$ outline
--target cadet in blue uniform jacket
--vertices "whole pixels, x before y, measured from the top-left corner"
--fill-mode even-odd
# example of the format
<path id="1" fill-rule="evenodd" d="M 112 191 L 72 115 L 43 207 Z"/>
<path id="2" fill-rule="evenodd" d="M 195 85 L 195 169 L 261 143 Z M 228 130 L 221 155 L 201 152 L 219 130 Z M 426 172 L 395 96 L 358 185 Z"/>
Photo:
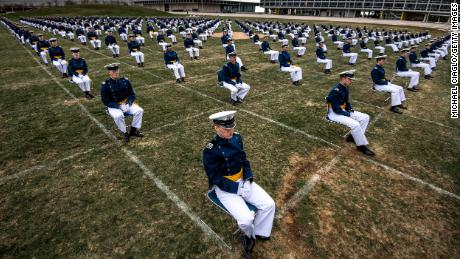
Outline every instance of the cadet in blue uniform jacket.
<path id="1" fill-rule="evenodd" d="M 68 64 L 66 60 L 65 59 L 65 54 L 63 50 L 59 45 L 58 47 L 58 42 L 56 38 L 50 38 L 51 46 L 48 50 L 48 53 L 54 66 L 59 70 L 64 78 L 67 77 L 67 72 Z"/>
<path id="2" fill-rule="evenodd" d="M 365 38 L 363 38 L 360 42 L 361 52 L 363 52 L 368 54 L 368 58 L 369 60 L 372 59 L 373 55 L 373 51 L 370 49 L 368 49 L 365 41 Z"/>
<path id="3" fill-rule="evenodd" d="M 332 60 L 331 59 L 327 59 L 324 53 L 324 51 L 322 47 L 324 43 L 320 41 L 319 45 L 316 50 L 317 62 L 318 63 L 325 63 L 325 71 L 323 71 L 327 74 L 331 73 L 332 64 Z"/>
<path id="4" fill-rule="evenodd" d="M 239 103 L 242 103 L 245 97 L 248 93 L 250 89 L 250 86 L 241 80 L 240 67 L 236 60 L 238 54 L 234 53 L 229 53 L 228 58 L 229 62 L 223 67 L 220 73 L 222 73 L 222 86 L 226 88 L 230 91 L 231 95 L 231 102 L 234 106 Z"/>
<path id="5" fill-rule="evenodd" d="M 355 53 L 351 52 L 351 46 L 352 38 L 348 38 L 346 43 L 343 46 L 343 56 L 345 57 L 349 57 L 349 65 L 355 65 L 355 64 L 357 60 L 357 53 Z"/>
<path id="6" fill-rule="evenodd" d="M 107 108 L 109 114 L 114 120 L 118 128 L 124 135 L 125 142 L 129 142 L 130 136 L 143 137 L 143 135 L 139 130 L 142 124 L 143 110 L 140 106 L 135 103 L 135 93 L 129 80 L 124 77 L 119 78 L 119 63 L 113 63 L 104 67 L 107 68 L 110 78 L 103 82 L 100 90 L 102 102 Z M 127 131 L 125 121 L 125 115 L 132 115 L 133 117 L 131 128 L 129 134 Z"/>
<path id="7" fill-rule="evenodd" d="M 179 58 L 176 52 L 172 50 L 172 46 L 171 44 L 167 44 L 166 46 L 167 48 L 166 52 L 164 54 L 164 60 L 166 67 L 172 70 L 173 70 L 176 79 L 176 83 L 185 82 L 185 74 L 184 67 L 180 62 Z"/>
<path id="8" fill-rule="evenodd" d="M 136 41 L 135 36 L 136 35 L 130 34 L 129 37 L 128 47 L 130 55 L 135 58 L 138 67 L 143 67 L 144 65 L 144 55 L 141 51 L 141 47 L 139 42 Z"/>
<path id="9" fill-rule="evenodd" d="M 290 75 L 292 83 L 296 86 L 297 86 L 301 85 L 302 75 L 302 70 L 299 66 L 295 66 L 292 61 L 290 55 L 288 51 L 288 46 L 289 45 L 285 44 L 282 47 L 282 51 L 278 57 L 281 71 L 286 72 L 290 72 Z"/>
<path id="10" fill-rule="evenodd" d="M 85 60 L 82 58 L 80 56 L 79 48 L 71 48 L 72 55 L 73 57 L 69 60 L 68 71 L 68 75 L 72 77 L 72 81 L 77 84 L 84 93 L 87 99 L 91 99 L 94 97 L 90 91 L 91 85 L 91 81 L 88 75 L 88 68 Z"/>
<path id="11" fill-rule="evenodd" d="M 429 64 L 421 62 L 420 61 L 417 56 L 416 50 L 417 48 L 417 46 L 412 46 L 410 49 L 409 59 L 411 63 L 411 67 L 416 67 L 423 68 L 424 70 L 424 78 L 429 80 L 429 79 L 433 78 L 431 75 L 432 70 L 431 69 Z"/>
<path id="12" fill-rule="evenodd" d="M 401 51 L 401 55 L 397 61 L 396 64 L 396 74 L 401 77 L 409 77 L 410 81 L 407 90 L 415 92 L 419 90 L 417 87 L 419 80 L 420 73 L 419 72 L 408 69 L 406 63 L 407 63 L 406 59 L 408 56 L 409 49 L 402 49 Z"/>
<path id="13" fill-rule="evenodd" d="M 108 34 L 105 38 L 105 44 L 107 47 L 112 53 L 114 58 L 117 57 L 119 57 L 120 49 L 119 45 L 117 43 L 116 39 L 112 34 L 112 30 L 108 30 L 107 33 Z"/>
<path id="14" fill-rule="evenodd" d="M 424 48 L 424 49 L 420 51 L 420 60 L 424 61 L 428 61 L 432 70 L 435 70 L 436 66 L 437 58 L 433 56 L 429 56 L 429 53 L 427 48 Z M 428 44 L 424 45 L 426 46 L 426 47 L 430 45 Z"/>
<path id="15" fill-rule="evenodd" d="M 354 77 L 354 70 L 353 70 L 340 73 L 340 82 L 331 89 L 329 94 L 326 99 L 328 103 L 327 119 L 347 126 L 350 128 L 352 134 L 347 137 L 347 142 L 355 142 L 357 149 L 366 155 L 372 156 L 375 154 L 367 147 L 368 143 L 365 133 L 369 122 L 369 115 L 356 111 L 354 111 L 349 101 L 349 88 L 355 78 Z"/>
<path id="16" fill-rule="evenodd" d="M 247 258 L 252 258 L 252 251 L 254 247 L 256 239 L 263 241 L 269 240 L 271 233 L 275 212 L 275 204 L 273 200 L 260 186 L 255 183 L 253 173 L 251 167 L 244 149 L 242 137 L 234 131 L 235 123 L 234 115 L 236 111 L 225 111 L 214 114 L 209 117 L 213 122 L 213 127 L 216 133 L 203 151 L 203 162 L 205 171 L 208 177 L 209 188 L 214 188 L 217 197 L 223 205 L 236 220 L 240 229 L 244 234 L 242 239 L 244 248 Z M 257 209 L 257 215 L 246 206 L 246 202 L 254 205 Z"/>
<path id="17" fill-rule="evenodd" d="M 228 39 L 227 46 L 225 48 L 226 55 L 227 61 L 229 58 L 229 54 L 232 53 L 236 53 L 236 49 L 235 44 L 234 44 L 232 39 Z M 240 57 L 237 56 L 236 59 L 236 61 L 239 65 L 242 71 L 246 71 L 247 69 L 244 65 Z"/>
<path id="18" fill-rule="evenodd" d="M 195 45 L 194 41 L 192 38 L 190 33 L 188 33 L 186 34 L 186 38 L 184 41 L 184 45 L 185 49 L 189 54 L 191 60 L 195 59 L 199 59 L 199 48 L 196 48 Z"/>
<path id="19" fill-rule="evenodd" d="M 386 57 L 386 55 L 382 56 L 378 56 L 376 59 L 376 65 L 371 71 L 371 77 L 373 81 L 375 90 L 380 91 L 387 92 L 391 93 L 391 106 L 390 110 L 396 113 L 403 113 L 398 108 L 406 109 L 406 106 L 402 104 L 406 100 L 403 87 L 396 85 L 390 83 L 385 77 L 385 71 L 383 67 Z"/>
<path id="20" fill-rule="evenodd" d="M 87 34 L 87 38 L 89 38 L 91 44 L 95 50 L 99 50 L 101 46 L 101 40 L 99 40 L 97 35 L 95 31 L 94 32 L 94 28 L 90 28 L 90 30 Z"/>
<path id="21" fill-rule="evenodd" d="M 48 65 L 47 54 L 48 54 L 48 50 L 50 46 L 50 44 L 47 40 L 46 41 L 40 33 L 39 40 L 37 43 L 37 47 L 38 53 L 44 63 L 44 64 Z"/>
<path id="22" fill-rule="evenodd" d="M 263 53 L 270 56 L 270 62 L 272 63 L 276 63 L 276 60 L 278 60 L 279 52 L 271 49 L 269 45 L 268 39 L 267 35 L 266 38 L 265 36 L 261 45 L 261 50 L 262 48 Z"/>
<path id="23" fill-rule="evenodd" d="M 294 37 L 292 39 L 291 43 L 293 47 L 293 50 L 297 52 L 297 57 L 301 57 L 305 54 L 306 48 L 302 46 L 301 47 L 298 39 L 298 35 L 294 35 Z"/>

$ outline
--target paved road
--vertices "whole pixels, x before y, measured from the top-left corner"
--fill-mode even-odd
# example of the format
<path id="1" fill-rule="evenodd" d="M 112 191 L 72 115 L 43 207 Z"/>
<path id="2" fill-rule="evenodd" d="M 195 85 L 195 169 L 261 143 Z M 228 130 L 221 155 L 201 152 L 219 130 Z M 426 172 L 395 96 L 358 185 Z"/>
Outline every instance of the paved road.
<path id="1" fill-rule="evenodd" d="M 209 13 L 194 12 L 189 14 L 204 16 L 213 16 L 234 17 L 257 18 L 283 19 L 300 20 L 328 21 L 337 22 L 357 23 L 364 24 L 379 24 L 386 25 L 405 26 L 409 26 L 427 28 L 438 29 L 447 31 L 451 28 L 449 23 L 426 23 L 414 21 L 389 20 L 385 20 L 366 18 L 354 18 L 332 17 L 306 16 L 282 15 L 265 14 L 231 13 Z M 184 12 L 171 12 L 177 14 L 187 14 Z"/>

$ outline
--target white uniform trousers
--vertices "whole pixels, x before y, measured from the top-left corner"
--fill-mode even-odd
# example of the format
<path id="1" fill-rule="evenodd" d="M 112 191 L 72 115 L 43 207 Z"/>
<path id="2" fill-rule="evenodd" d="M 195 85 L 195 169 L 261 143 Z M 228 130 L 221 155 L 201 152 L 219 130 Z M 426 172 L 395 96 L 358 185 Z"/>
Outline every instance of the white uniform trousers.
<path id="1" fill-rule="evenodd" d="M 374 46 L 376 47 L 374 48 L 379 50 L 379 54 L 384 54 L 385 52 L 385 47 L 381 46 Z"/>
<path id="2" fill-rule="evenodd" d="M 386 46 L 390 46 L 391 47 L 393 52 L 399 52 L 399 49 L 397 45 L 395 44 L 386 44 Z"/>
<path id="3" fill-rule="evenodd" d="M 132 126 L 138 129 L 140 129 L 142 125 L 142 119 L 144 110 L 136 104 L 130 105 L 132 106 L 126 105 L 128 108 L 127 114 L 133 115 Z M 126 133 L 125 115 L 121 109 L 117 108 L 112 108 L 108 108 L 109 115 L 113 118 L 115 123 L 120 131 L 124 133 Z"/>
<path id="4" fill-rule="evenodd" d="M 330 59 L 323 59 L 317 58 L 317 63 L 325 63 L 326 65 L 325 64 L 325 69 L 331 69 L 332 67 L 332 60 Z"/>
<path id="5" fill-rule="evenodd" d="M 296 51 L 298 56 L 303 56 L 305 54 L 306 48 L 304 47 L 294 47 L 293 50 Z"/>
<path id="6" fill-rule="evenodd" d="M 120 37 L 123 41 L 127 41 L 128 39 L 128 37 L 126 33 L 122 33 L 119 35 Z"/>
<path id="7" fill-rule="evenodd" d="M 290 67 L 281 67 L 281 71 L 286 72 L 290 72 L 290 76 L 292 81 L 295 82 L 301 80 L 302 80 L 302 69 L 299 67 L 291 65 Z"/>
<path id="8" fill-rule="evenodd" d="M 361 49 L 361 52 L 367 53 L 368 54 L 368 58 L 371 59 L 373 56 L 373 51 L 370 49 Z"/>
<path id="9" fill-rule="evenodd" d="M 65 35 L 67 35 L 67 38 L 73 41 L 74 39 L 74 33 L 73 32 L 69 32 Z"/>
<path id="10" fill-rule="evenodd" d="M 403 44 L 402 42 L 396 42 L 393 44 L 397 45 L 398 48 L 401 49 Z"/>
<path id="11" fill-rule="evenodd" d="M 115 44 L 110 44 L 109 46 L 108 44 L 108 49 L 113 53 L 111 54 L 118 55 L 120 54 L 120 49 L 119 45 Z"/>
<path id="12" fill-rule="evenodd" d="M 172 70 L 173 70 L 174 74 L 176 79 L 179 79 L 186 76 L 185 75 L 184 66 L 182 64 L 175 62 L 177 63 L 172 64 L 168 64 L 167 67 L 168 68 Z"/>
<path id="13" fill-rule="evenodd" d="M 424 75 L 429 75 L 433 72 L 432 71 L 429 64 L 421 62 L 416 64 L 411 64 L 411 67 L 415 68 L 416 67 L 423 68 L 424 70 Z"/>
<path id="14" fill-rule="evenodd" d="M 65 38 L 66 36 L 66 35 L 65 31 L 59 31 L 59 33 L 61 36 L 61 37 Z"/>
<path id="15" fill-rule="evenodd" d="M 73 75 L 72 77 L 72 81 L 78 85 L 83 92 L 85 92 L 90 91 L 91 81 L 91 80 L 88 75 L 79 75 L 77 76 Z"/>
<path id="16" fill-rule="evenodd" d="M 145 38 L 141 36 L 136 36 L 136 41 L 140 44 L 144 44 L 145 42 Z"/>
<path id="17" fill-rule="evenodd" d="M 401 77 L 409 77 L 410 79 L 409 85 L 408 88 L 412 88 L 418 85 L 419 81 L 419 79 L 420 73 L 415 71 L 410 70 L 408 71 L 398 71 L 396 74 Z"/>
<path id="18" fill-rule="evenodd" d="M 257 235 L 265 237 L 270 237 L 274 219 L 276 207 L 274 200 L 259 186 L 253 181 L 249 194 L 244 198 L 236 194 L 223 191 L 218 187 L 214 188 L 218 198 L 236 221 L 240 229 L 244 232 L 246 236 L 254 238 Z M 255 206 L 258 210 L 256 215 L 247 206 L 246 202 L 247 202 Z"/>
<path id="19" fill-rule="evenodd" d="M 352 39 L 352 41 L 351 45 L 354 46 L 357 44 L 358 40 L 356 39 Z"/>
<path id="20" fill-rule="evenodd" d="M 193 58 L 196 56 L 197 57 L 199 57 L 199 49 L 194 47 L 192 47 L 184 49 L 188 52 L 190 57 Z"/>
<path id="21" fill-rule="evenodd" d="M 299 37 L 298 39 L 302 45 L 306 44 L 307 38 L 303 37 Z"/>
<path id="22" fill-rule="evenodd" d="M 270 56 L 270 60 L 273 61 L 274 61 L 278 60 L 279 52 L 274 50 L 268 50 L 270 51 L 266 51 L 263 53 Z"/>
<path id="23" fill-rule="evenodd" d="M 437 49 L 433 51 L 438 54 L 443 58 L 447 55 L 447 53 L 440 49 Z"/>
<path id="24" fill-rule="evenodd" d="M 283 45 L 286 44 L 288 44 L 289 41 L 286 39 L 281 39 L 277 41 L 279 42 Z"/>
<path id="25" fill-rule="evenodd" d="M 205 42 L 207 41 L 207 37 L 209 37 L 205 34 L 199 34 L 199 36 L 197 37 L 201 38 L 199 39 Z"/>
<path id="26" fill-rule="evenodd" d="M 402 102 L 406 100 L 404 91 L 403 87 L 389 83 L 386 85 L 374 85 L 374 87 L 376 91 L 387 92 L 391 93 L 391 105 L 394 106 L 401 105 Z"/>
<path id="27" fill-rule="evenodd" d="M 58 60 L 53 60 L 52 62 L 53 64 L 62 74 L 67 73 L 67 69 L 68 65 L 67 61 L 60 59 L 56 59 Z"/>
<path id="28" fill-rule="evenodd" d="M 45 64 L 48 64 L 47 56 L 48 52 L 48 50 L 41 50 L 40 52 L 40 56 L 42 60 Z"/>
<path id="29" fill-rule="evenodd" d="M 90 42 L 94 49 L 95 48 L 100 48 L 101 46 L 101 40 L 97 39 L 93 40 L 90 40 Z"/>
<path id="30" fill-rule="evenodd" d="M 166 36 L 171 39 L 172 43 L 177 43 L 177 39 L 175 35 L 171 34 L 172 35 Z"/>
<path id="31" fill-rule="evenodd" d="M 192 41 L 200 47 L 204 46 L 203 45 L 202 41 L 197 39 L 195 39 Z"/>
<path id="32" fill-rule="evenodd" d="M 231 80 L 236 83 L 235 86 L 226 82 L 222 82 L 223 87 L 229 89 L 231 93 L 231 99 L 235 101 L 237 101 L 237 97 L 238 97 L 243 100 L 248 93 L 250 89 L 250 86 L 245 83 L 237 83 L 235 82 L 237 81 Z"/>
<path id="33" fill-rule="evenodd" d="M 343 53 L 343 57 L 349 57 L 349 63 L 355 64 L 357 60 L 358 55 L 356 54 L 358 53 Z"/>
<path id="34" fill-rule="evenodd" d="M 154 31 L 150 31 L 148 32 L 150 39 L 152 39 L 154 38 Z"/>
<path id="35" fill-rule="evenodd" d="M 277 35 L 270 35 L 269 37 L 274 41 L 276 41 L 277 37 Z"/>
<path id="36" fill-rule="evenodd" d="M 143 63 L 144 61 L 144 54 L 142 52 L 138 51 L 132 51 L 130 55 L 133 57 L 135 57 L 136 62 L 139 64 L 139 63 Z"/>
<path id="37" fill-rule="evenodd" d="M 333 44 L 334 42 L 335 46 L 336 44 L 338 49 L 342 49 L 344 44 L 344 42 L 340 41 L 334 41 Z"/>
<path id="38" fill-rule="evenodd" d="M 428 56 L 430 57 L 434 57 L 437 62 L 441 56 L 440 54 L 434 53 L 429 53 Z"/>
<path id="39" fill-rule="evenodd" d="M 368 145 L 368 142 L 365 134 L 370 118 L 367 114 L 355 111 L 350 113 L 350 117 L 343 115 L 337 114 L 331 109 L 329 109 L 328 118 L 332 121 L 345 125 L 351 129 L 351 133 L 355 142 L 357 146 Z"/>
<path id="40" fill-rule="evenodd" d="M 159 42 L 158 44 L 161 46 L 163 51 L 166 52 L 168 43 L 164 42 Z"/>
<path id="41" fill-rule="evenodd" d="M 420 58 L 421 61 L 428 61 L 430 65 L 431 68 L 435 68 L 436 66 L 436 59 L 433 57 L 429 57 L 425 58 Z"/>

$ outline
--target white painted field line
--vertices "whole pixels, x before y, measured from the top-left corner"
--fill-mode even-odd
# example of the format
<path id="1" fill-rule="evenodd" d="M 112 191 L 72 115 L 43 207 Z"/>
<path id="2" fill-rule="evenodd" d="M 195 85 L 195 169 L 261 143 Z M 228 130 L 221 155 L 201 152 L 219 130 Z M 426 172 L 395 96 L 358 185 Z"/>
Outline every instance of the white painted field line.
<path id="1" fill-rule="evenodd" d="M 144 164 L 140 159 L 118 141 L 115 135 L 104 126 L 100 121 L 96 119 L 74 94 L 71 93 L 68 89 L 63 86 L 61 82 L 54 77 L 52 73 L 42 66 L 42 69 L 53 79 L 55 83 L 59 85 L 63 91 L 67 93 L 70 97 L 76 101 L 82 111 L 104 132 L 106 136 L 120 146 L 121 151 L 133 162 L 137 164 L 142 170 L 144 175 L 151 179 L 155 184 L 168 198 L 174 202 L 176 206 L 182 210 L 207 236 L 214 240 L 227 252 L 231 252 L 231 247 L 213 230 L 198 216 L 173 192 L 148 168 Z M 39 65 L 40 63 L 28 49 L 23 46 L 24 48 Z"/>
<path id="2" fill-rule="evenodd" d="M 281 208 L 277 213 L 276 218 L 278 220 L 282 218 L 286 212 L 295 207 L 313 188 L 316 184 L 321 179 L 321 175 L 329 172 L 333 168 L 340 158 L 340 154 L 337 154 L 334 158 L 316 172 L 313 175 L 308 181 L 308 182 L 301 187 Z"/>
<path id="3" fill-rule="evenodd" d="M 96 151 L 100 151 L 110 146 L 111 145 L 106 145 L 96 148 L 91 148 L 87 150 L 73 154 L 69 156 L 63 158 L 47 164 L 38 165 L 24 170 L 14 174 L 5 176 L 0 178 L 0 185 L 4 184 L 5 183 L 10 180 L 17 179 L 19 179 L 30 174 L 35 171 L 45 169 L 47 169 L 57 165 L 65 161 L 71 160 L 79 156 L 80 156 Z"/>
<path id="4" fill-rule="evenodd" d="M 361 158 L 366 161 L 377 166 L 381 167 L 394 174 L 396 174 L 412 181 L 414 181 L 423 185 L 427 186 L 433 190 L 441 194 L 443 194 L 458 200 L 459 202 L 460 200 L 460 196 L 445 190 L 432 184 L 426 182 L 418 178 L 411 176 L 396 169 L 367 157 L 362 156 Z"/>
<path id="5" fill-rule="evenodd" d="M 405 116 L 418 120 L 426 122 L 432 124 L 442 127 L 447 128 L 458 131 L 460 131 L 460 129 L 443 124 L 439 122 L 433 121 L 426 119 L 414 116 L 406 113 L 403 113 L 400 115 Z M 377 108 L 377 109 L 386 110 L 385 108 L 362 101 L 358 100 L 351 100 L 354 102 L 361 103 L 365 105 L 371 106 Z"/>

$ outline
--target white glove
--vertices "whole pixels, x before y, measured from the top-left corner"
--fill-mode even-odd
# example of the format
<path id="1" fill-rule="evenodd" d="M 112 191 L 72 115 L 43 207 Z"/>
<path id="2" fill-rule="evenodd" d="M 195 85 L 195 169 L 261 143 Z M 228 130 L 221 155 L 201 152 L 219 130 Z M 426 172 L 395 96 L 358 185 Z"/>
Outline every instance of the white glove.
<path id="1" fill-rule="evenodd" d="M 250 182 L 248 181 L 244 182 L 240 182 L 240 183 L 237 194 L 242 197 L 244 198 L 248 196 L 250 192 Z"/>
<path id="2" fill-rule="evenodd" d="M 127 113 L 129 109 L 129 105 L 127 104 L 120 104 L 120 109 L 121 109 L 123 113 Z"/>

